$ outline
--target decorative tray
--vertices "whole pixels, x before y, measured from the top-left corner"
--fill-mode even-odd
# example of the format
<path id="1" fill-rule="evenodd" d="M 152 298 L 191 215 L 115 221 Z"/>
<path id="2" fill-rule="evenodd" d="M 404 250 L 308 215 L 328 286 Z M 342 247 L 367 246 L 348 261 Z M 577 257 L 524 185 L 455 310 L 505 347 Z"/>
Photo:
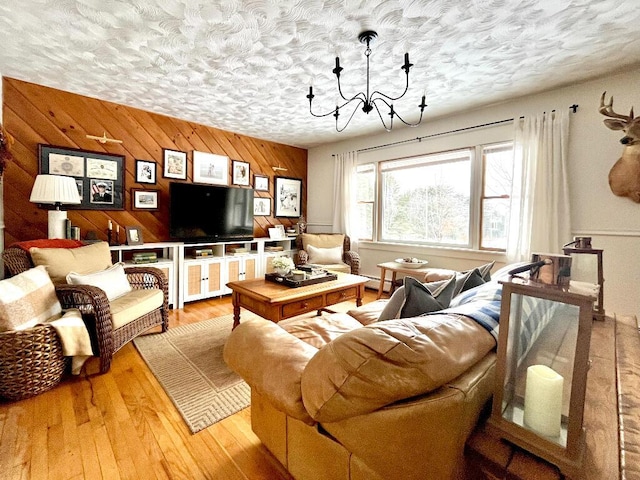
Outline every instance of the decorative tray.
<path id="1" fill-rule="evenodd" d="M 325 274 L 321 276 L 315 276 L 311 278 L 300 280 L 295 280 L 290 277 L 282 276 L 276 273 L 269 273 L 265 274 L 265 280 L 281 284 L 290 287 L 294 288 L 336 280 L 338 278 L 336 274 L 325 272 Z"/>

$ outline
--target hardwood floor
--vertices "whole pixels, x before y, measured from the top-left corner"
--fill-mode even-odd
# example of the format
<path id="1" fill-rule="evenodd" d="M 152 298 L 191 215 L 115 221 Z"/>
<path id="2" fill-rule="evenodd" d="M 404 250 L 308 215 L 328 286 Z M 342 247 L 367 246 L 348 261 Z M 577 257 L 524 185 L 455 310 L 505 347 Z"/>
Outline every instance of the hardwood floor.
<path id="1" fill-rule="evenodd" d="M 260 442 L 250 428 L 250 407 L 192 436 L 181 417 L 132 344 L 128 344 L 115 355 L 110 372 L 97 376 L 98 361 L 93 358 L 88 365 L 89 377 L 69 378 L 53 389 L 35 397 L 19 402 L 0 402 L 0 477 L 4 479 L 166 479 L 266 479 L 292 479 Z M 222 298 L 190 303 L 180 310 L 171 310 L 170 328 L 232 313 L 230 296 Z M 367 290 L 365 303 L 375 299 L 375 293 Z M 344 302 L 346 306 L 353 307 L 355 302 Z"/>

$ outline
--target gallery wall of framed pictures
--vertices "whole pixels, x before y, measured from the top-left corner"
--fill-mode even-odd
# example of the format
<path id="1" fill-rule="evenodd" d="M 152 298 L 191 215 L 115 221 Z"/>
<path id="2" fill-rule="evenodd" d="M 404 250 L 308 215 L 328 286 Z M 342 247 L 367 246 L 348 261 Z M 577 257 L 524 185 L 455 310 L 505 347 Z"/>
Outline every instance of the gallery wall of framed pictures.
<path id="1" fill-rule="evenodd" d="M 39 149 L 40 173 L 74 176 L 82 202 L 79 206 L 71 205 L 68 209 L 113 210 L 125 210 L 124 167 L 125 157 L 121 155 L 40 144 Z M 254 217 L 276 217 L 292 219 L 300 217 L 302 213 L 302 179 L 282 176 L 269 177 L 260 173 L 253 173 L 253 185 L 250 162 L 230 159 L 226 156 L 193 150 L 192 155 L 193 182 L 231 186 L 239 188 L 248 187 L 258 192 L 254 198 Z M 158 185 L 158 163 L 152 160 L 135 159 L 135 182 L 145 188 L 130 188 L 130 210 L 135 211 L 159 211 L 162 188 L 147 188 L 143 185 Z M 189 157 L 186 152 L 170 149 L 163 149 L 162 167 L 162 177 L 166 179 L 188 181 Z M 270 192 L 273 181 L 273 195 L 265 196 L 263 192 Z"/>
<path id="2" fill-rule="evenodd" d="M 118 155 L 78 149 L 40 144 L 38 146 L 39 172 L 43 174 L 63 175 L 74 177 L 81 200 L 80 205 L 66 205 L 64 209 L 77 210 L 124 210 L 124 155 Z"/>
<path id="3" fill-rule="evenodd" d="M 124 232 L 124 226 L 140 225 L 145 242 L 161 242 L 169 240 L 169 185 L 173 182 L 197 183 L 205 176 L 208 181 L 222 181 L 227 186 L 255 190 L 254 197 L 270 199 L 270 214 L 255 216 L 255 236 L 268 236 L 268 229 L 280 223 L 287 228 L 298 220 L 294 217 L 275 217 L 274 176 L 279 174 L 302 179 L 302 206 L 304 210 L 308 152 L 304 149 L 252 137 L 181 119 L 106 101 L 5 77 L 4 108 L 13 114 L 2 123 L 17 141 L 12 153 L 15 159 L 6 171 L 5 182 L 17 188 L 5 188 L 5 240 L 16 241 L 37 237 L 46 238 L 48 233 L 46 206 L 41 211 L 36 204 L 30 202 L 30 189 L 38 173 L 49 173 L 50 164 L 54 171 L 72 176 L 82 194 L 83 204 L 68 207 L 68 219 L 80 228 L 82 238 L 106 240 L 109 221 Z M 221 156 L 226 173 L 203 174 L 199 179 L 194 164 L 195 152 Z M 33 121 L 34 115 L 52 120 L 45 122 Z M 88 134 L 116 142 L 86 138 Z M 94 112 L 112 112 L 97 118 Z M 267 201 L 259 202 L 259 208 L 267 207 Z M 271 167 L 284 168 L 288 171 L 274 171 Z M 39 152 L 38 144 L 44 145 L 44 153 Z M 234 159 L 236 163 L 235 184 L 233 173 Z"/>

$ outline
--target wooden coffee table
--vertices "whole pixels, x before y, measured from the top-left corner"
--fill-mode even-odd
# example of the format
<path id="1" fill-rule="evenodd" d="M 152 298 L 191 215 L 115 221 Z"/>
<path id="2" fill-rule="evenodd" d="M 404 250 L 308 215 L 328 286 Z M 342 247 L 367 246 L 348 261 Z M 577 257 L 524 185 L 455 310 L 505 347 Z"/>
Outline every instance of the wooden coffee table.
<path id="1" fill-rule="evenodd" d="M 240 307 L 244 308 L 262 317 L 275 322 L 315 310 L 319 311 L 331 305 L 355 298 L 357 306 L 361 306 L 364 292 L 364 285 L 370 278 L 343 273 L 337 273 L 338 278 L 331 281 L 295 288 L 268 281 L 263 278 L 230 282 L 226 285 L 232 290 L 232 299 L 234 316 L 233 329 L 240 323 Z"/>

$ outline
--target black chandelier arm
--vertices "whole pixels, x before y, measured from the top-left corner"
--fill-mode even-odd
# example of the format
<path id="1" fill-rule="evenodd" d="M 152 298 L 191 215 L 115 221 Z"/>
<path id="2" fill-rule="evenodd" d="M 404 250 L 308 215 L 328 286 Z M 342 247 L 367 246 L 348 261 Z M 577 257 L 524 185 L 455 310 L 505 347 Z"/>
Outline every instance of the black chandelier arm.
<path id="1" fill-rule="evenodd" d="M 310 87 L 310 94 L 306 96 L 309 100 L 309 110 L 312 116 L 320 118 L 325 117 L 331 115 L 335 115 L 336 111 L 338 112 L 346 106 L 355 101 L 359 102 L 358 103 L 353 111 L 357 110 L 360 105 L 366 103 L 365 97 L 364 93 L 360 92 L 349 99 L 344 98 L 345 102 L 330 111 L 326 113 L 321 114 L 317 114 L 312 111 L 312 101 L 315 96 L 312 92 L 312 87 Z"/>
<path id="2" fill-rule="evenodd" d="M 419 105 L 420 109 L 420 117 L 416 123 L 412 123 L 405 120 L 402 117 L 395 109 L 393 105 L 389 103 L 385 100 L 381 98 L 378 98 L 372 101 L 372 105 L 373 104 L 384 127 L 386 131 L 391 131 L 393 126 L 393 119 L 397 118 L 404 124 L 410 127 L 416 127 L 421 123 L 423 115 L 424 109 L 426 106 L 424 103 L 424 96 L 423 96 L 421 105 Z M 386 123 L 378 105 L 379 102 L 382 102 L 387 108 L 389 112 L 387 116 L 391 117 L 389 123 L 389 127 Z"/>
<path id="3" fill-rule="evenodd" d="M 350 115 L 347 121 L 341 129 L 338 124 L 339 118 L 339 110 L 337 110 L 335 115 L 334 115 L 336 119 L 336 131 L 339 133 L 346 129 L 346 128 L 349 124 L 357 111 L 360 105 L 359 103 L 353 110 Z M 360 103 L 365 103 L 361 100 L 363 99 L 358 99 Z M 347 104 L 343 104 L 343 108 L 345 105 Z"/>
<path id="4" fill-rule="evenodd" d="M 374 98 L 376 95 L 390 101 L 394 101 L 398 100 L 404 96 L 408 91 L 409 85 L 409 75 L 407 71 L 406 78 L 406 82 L 404 91 L 399 95 L 396 97 L 392 97 L 381 92 L 377 90 L 372 93 L 370 97 L 370 101 L 374 101 Z"/>
<path id="5" fill-rule="evenodd" d="M 350 99 L 347 98 L 343 93 L 341 87 L 340 78 L 339 74 L 336 74 L 337 80 L 338 90 L 339 94 L 343 100 L 347 101 L 347 103 L 355 98 L 359 95 L 363 95 L 364 96 L 365 95 L 361 92 L 355 95 Z M 365 100 L 366 102 L 366 98 L 365 96 Z"/>

